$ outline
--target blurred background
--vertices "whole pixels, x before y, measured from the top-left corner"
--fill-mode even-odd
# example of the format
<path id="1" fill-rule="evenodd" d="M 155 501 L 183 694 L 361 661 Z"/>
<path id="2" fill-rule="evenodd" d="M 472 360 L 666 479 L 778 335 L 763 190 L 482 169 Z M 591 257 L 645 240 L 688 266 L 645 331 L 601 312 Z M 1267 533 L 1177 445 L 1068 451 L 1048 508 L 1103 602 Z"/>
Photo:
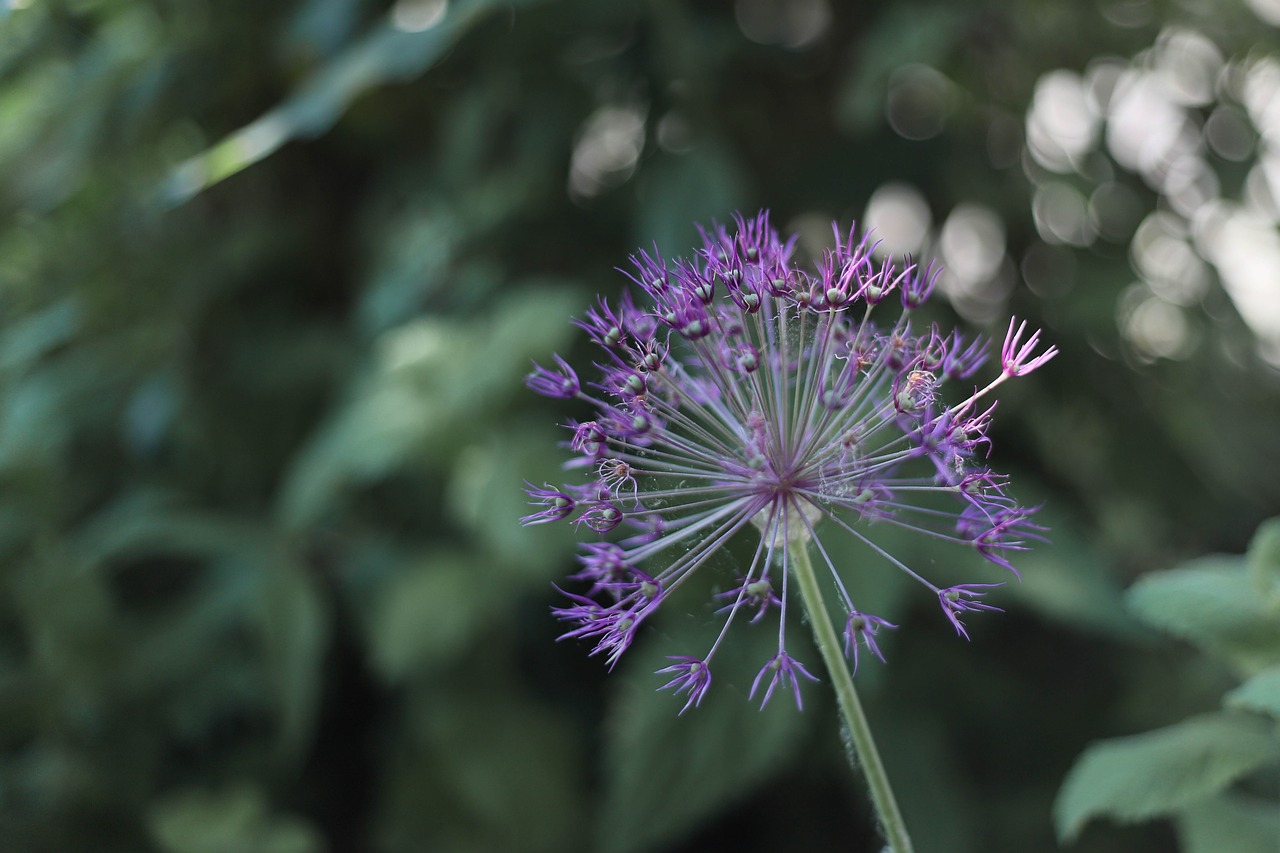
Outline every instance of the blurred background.
<path id="1" fill-rule="evenodd" d="M 600 294 L 617 295 L 627 254 L 654 241 L 669 258 L 694 245 L 694 224 L 766 207 L 812 251 L 829 239 L 831 219 L 875 226 L 887 250 L 937 257 L 948 267 L 932 319 L 1000 336 L 1011 312 L 1037 323 L 1064 354 L 1002 395 L 992 463 L 1054 531 L 994 600 L 1008 611 L 972 619 L 970 644 L 881 565 L 848 564 L 882 615 L 903 626 L 882 640 L 888 662 L 858 672 L 871 718 L 921 853 L 1054 850 L 1052 800 L 1073 760 L 1091 740 L 1154 728 L 1215 704 L 1228 678 L 1220 666 L 1135 624 L 1120 597 L 1135 577 L 1202 553 L 1242 551 L 1259 521 L 1280 511 L 1280 10 L 1278 0 L 896 0 L 849 4 L 826 0 L 395 0 L 3 0 L 0 20 L 0 850 L 241 852 L 878 850 L 863 790 L 849 777 L 833 705 L 820 687 L 808 689 L 803 714 L 779 702 L 760 714 L 744 697 L 769 640 L 742 636 L 740 674 L 727 669 L 701 710 L 683 716 L 652 670 L 718 625 L 699 598 L 660 619 L 613 675 L 573 643 L 556 644 L 552 584 L 574 569 L 571 529 L 521 528 L 523 479 L 559 481 L 561 423 L 577 413 L 522 388 L 529 362 L 559 351 L 584 368 L 591 355 L 569 320 Z M 1178 849 L 1170 825 L 1093 823 L 1073 849 L 1140 852 Z M 952 555 L 903 539 L 893 553 L 943 572 Z M 1005 580 L 980 567 L 967 581 Z"/>

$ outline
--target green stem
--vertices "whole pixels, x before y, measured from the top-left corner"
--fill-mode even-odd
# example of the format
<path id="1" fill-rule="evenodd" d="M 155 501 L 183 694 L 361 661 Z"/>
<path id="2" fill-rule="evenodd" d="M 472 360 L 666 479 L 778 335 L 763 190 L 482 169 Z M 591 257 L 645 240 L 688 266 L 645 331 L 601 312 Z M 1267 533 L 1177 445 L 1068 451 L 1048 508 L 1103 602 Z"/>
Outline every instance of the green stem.
<path id="1" fill-rule="evenodd" d="M 792 564 L 805 606 L 813 626 L 815 640 L 833 684 L 843 716 L 849 729 L 853 749 L 851 759 L 856 772 L 860 768 L 868 784 L 872 801 L 887 840 L 894 853 L 911 853 L 913 848 L 872 735 L 870 727 L 855 690 L 853 681 L 841 651 L 840 641 L 834 629 L 812 566 L 807 545 L 803 540 L 791 543 Z"/>

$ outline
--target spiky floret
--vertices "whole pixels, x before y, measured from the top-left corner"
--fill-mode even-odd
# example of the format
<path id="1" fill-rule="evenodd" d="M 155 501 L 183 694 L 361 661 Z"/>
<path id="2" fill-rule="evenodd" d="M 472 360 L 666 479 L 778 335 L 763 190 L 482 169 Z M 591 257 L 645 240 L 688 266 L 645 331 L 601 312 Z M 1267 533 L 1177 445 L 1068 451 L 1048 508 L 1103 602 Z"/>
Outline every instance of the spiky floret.
<path id="1" fill-rule="evenodd" d="M 733 622 L 778 613 L 778 649 L 755 678 L 766 703 L 777 686 L 790 687 L 799 705 L 800 677 L 813 678 L 786 650 L 787 590 L 794 548 L 813 548 L 828 569 L 846 617 L 846 650 L 856 666 L 859 643 L 883 660 L 874 635 L 892 624 L 857 609 L 817 532 L 819 526 L 847 534 L 931 592 L 958 633 L 968 638 L 960 613 L 998 609 L 977 599 L 994 583 L 938 587 L 877 544 L 867 528 L 872 521 L 911 529 L 968 548 L 1016 575 L 1008 556 L 1042 537 L 1032 508 L 1020 507 L 1005 492 L 1005 479 L 984 465 L 994 405 L 980 411 L 977 402 L 1006 380 L 1035 370 L 1057 354 L 1053 347 L 1036 356 L 1039 331 L 1022 341 L 1026 326 L 1011 323 L 1001 354 L 1001 372 L 988 385 L 949 404 L 942 399 L 946 386 L 973 376 L 987 359 L 986 342 L 920 324 L 913 313 L 929 297 L 940 270 L 875 258 L 876 244 L 851 229 L 807 271 L 793 263 L 794 238 L 783 242 L 763 212 L 752 218 L 735 217 L 733 230 L 720 226 L 702 230 L 703 244 L 692 259 L 665 261 L 656 252 L 633 255 L 629 276 L 640 293 L 639 305 L 628 293 L 615 307 L 602 299 L 577 322 L 601 349 L 599 382 L 583 384 L 559 356 L 555 372 L 536 365 L 527 384 L 548 397 L 581 399 L 595 408 L 593 421 L 570 424 L 575 459 L 566 465 L 593 474 L 586 484 L 527 489 L 539 511 L 523 519 L 528 524 L 568 518 L 602 535 L 623 527 L 632 531 L 613 542 L 586 542 L 579 579 L 592 587 L 553 612 L 571 627 L 563 636 L 590 639 L 612 667 L 630 645 L 642 623 L 722 546 L 751 527 L 760 533 L 750 563 L 735 587 L 718 595 L 725 618 L 719 637 L 703 657 L 673 657 L 665 687 L 688 696 L 684 710 L 699 704 L 711 685 L 710 664 Z M 882 306 L 896 292 L 902 309 L 886 322 Z"/>

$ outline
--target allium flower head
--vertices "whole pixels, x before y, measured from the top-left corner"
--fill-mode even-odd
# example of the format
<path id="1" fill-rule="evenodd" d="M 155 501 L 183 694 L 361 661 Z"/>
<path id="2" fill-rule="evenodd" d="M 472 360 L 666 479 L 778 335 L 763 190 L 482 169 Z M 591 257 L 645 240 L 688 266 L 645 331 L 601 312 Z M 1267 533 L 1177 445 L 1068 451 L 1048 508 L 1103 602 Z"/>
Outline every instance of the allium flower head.
<path id="1" fill-rule="evenodd" d="M 669 261 L 643 251 L 632 257 L 629 275 L 637 291 L 612 304 L 602 299 L 576 322 L 600 348 L 595 382 L 582 381 L 558 355 L 555 371 L 536 365 L 526 384 L 548 397 L 581 399 L 595 410 L 590 421 L 569 423 L 574 459 L 565 466 L 585 474 L 585 483 L 527 488 L 537 510 L 522 521 L 534 524 L 564 519 L 610 539 L 586 542 L 575 579 L 590 586 L 553 611 L 570 629 L 562 636 L 589 639 L 611 667 L 629 647 L 643 622 L 738 534 L 757 534 L 747 571 L 715 597 L 725 623 L 714 645 L 701 656 L 673 656 L 665 687 L 687 697 L 685 709 L 699 704 L 711 685 L 711 663 L 733 623 L 778 619 L 778 648 L 752 684 L 768 702 L 776 687 L 789 688 L 800 705 L 800 680 L 814 677 L 787 652 L 788 582 L 797 549 L 812 548 L 830 573 L 844 613 L 846 651 L 855 667 L 860 645 L 882 661 L 876 632 L 896 625 L 857 609 L 818 533 L 851 536 L 867 549 L 868 557 L 907 574 L 937 600 L 946 619 L 967 639 L 962 613 L 998 609 L 977 599 L 994 583 L 939 587 L 874 542 L 873 524 L 897 525 L 974 552 L 1015 575 L 1011 557 L 1042 536 L 1032 508 L 1018 506 L 1006 493 L 1005 479 L 985 465 L 994 406 L 978 401 L 1006 380 L 1029 373 L 1056 355 L 1056 348 L 1034 353 L 1041 335 L 1011 321 L 996 376 L 983 389 L 946 393 L 982 369 L 989 342 L 923 324 L 915 313 L 933 291 L 940 269 L 878 259 L 871 238 L 836 232 L 836 245 L 807 270 L 793 260 L 794 239 L 782 241 L 763 213 L 702 231 L 703 245 L 692 258 Z"/>

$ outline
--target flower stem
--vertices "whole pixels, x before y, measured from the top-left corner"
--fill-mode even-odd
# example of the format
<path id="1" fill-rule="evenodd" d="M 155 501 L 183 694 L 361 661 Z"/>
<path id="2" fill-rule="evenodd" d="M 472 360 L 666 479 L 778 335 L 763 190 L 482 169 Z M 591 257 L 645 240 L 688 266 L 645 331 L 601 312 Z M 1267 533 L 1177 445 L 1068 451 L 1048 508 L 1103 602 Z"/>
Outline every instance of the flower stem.
<path id="1" fill-rule="evenodd" d="M 894 853 L 911 853 L 913 848 L 872 735 L 869 723 L 860 703 L 814 572 L 806 542 L 796 541 L 790 549 L 794 558 L 792 563 L 804 603 L 813 627 L 815 640 L 833 684 L 842 714 L 849 729 L 852 747 L 851 763 L 856 771 L 860 769 L 868 784 L 872 801 L 887 841 Z"/>

